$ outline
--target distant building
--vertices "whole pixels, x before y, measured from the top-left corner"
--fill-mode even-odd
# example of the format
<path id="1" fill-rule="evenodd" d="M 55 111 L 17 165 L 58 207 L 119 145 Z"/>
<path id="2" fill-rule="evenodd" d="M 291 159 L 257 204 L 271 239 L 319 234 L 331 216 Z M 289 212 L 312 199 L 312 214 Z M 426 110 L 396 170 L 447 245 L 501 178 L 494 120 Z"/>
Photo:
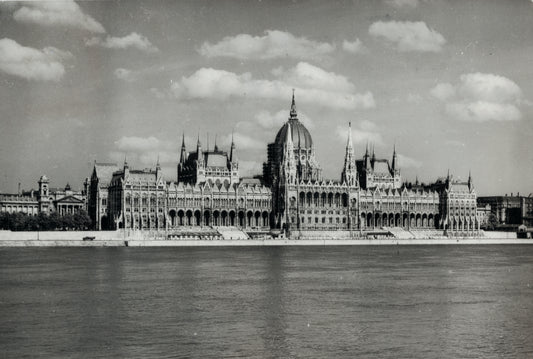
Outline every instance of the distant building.
<path id="1" fill-rule="evenodd" d="M 512 193 L 509 197 L 508 195 L 502 196 L 484 196 L 478 197 L 477 201 L 479 206 L 489 205 L 492 213 L 496 216 L 499 224 L 504 225 L 525 225 L 528 227 L 533 227 L 533 198 L 531 195 L 526 197 L 518 194 L 513 197 Z"/>
<path id="2" fill-rule="evenodd" d="M 29 215 L 36 215 L 40 213 L 49 214 L 56 211 L 59 215 L 73 214 L 78 212 L 86 207 L 86 191 L 76 191 L 72 190 L 69 184 L 62 188 L 49 188 L 49 180 L 44 174 L 38 181 L 39 188 L 37 191 L 33 190 L 14 194 L 0 194 L 0 212 L 14 213 L 16 212 L 25 213 Z"/>

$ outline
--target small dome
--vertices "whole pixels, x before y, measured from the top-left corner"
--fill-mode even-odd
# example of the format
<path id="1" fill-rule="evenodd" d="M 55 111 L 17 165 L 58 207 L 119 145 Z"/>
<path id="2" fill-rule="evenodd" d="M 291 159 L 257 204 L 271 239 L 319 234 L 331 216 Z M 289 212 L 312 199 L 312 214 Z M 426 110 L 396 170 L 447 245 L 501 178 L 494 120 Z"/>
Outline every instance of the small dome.
<path id="1" fill-rule="evenodd" d="M 284 124 L 278 132 L 276 136 L 275 143 L 282 146 L 285 143 L 287 138 L 288 126 L 290 126 L 292 137 L 292 141 L 295 148 L 300 148 L 311 149 L 313 145 L 312 138 L 309 132 L 303 124 L 297 119 L 292 118 Z"/>
<path id="2" fill-rule="evenodd" d="M 40 178 L 40 181 L 43 182 L 48 181 L 48 179 L 46 175 L 42 175 Z"/>

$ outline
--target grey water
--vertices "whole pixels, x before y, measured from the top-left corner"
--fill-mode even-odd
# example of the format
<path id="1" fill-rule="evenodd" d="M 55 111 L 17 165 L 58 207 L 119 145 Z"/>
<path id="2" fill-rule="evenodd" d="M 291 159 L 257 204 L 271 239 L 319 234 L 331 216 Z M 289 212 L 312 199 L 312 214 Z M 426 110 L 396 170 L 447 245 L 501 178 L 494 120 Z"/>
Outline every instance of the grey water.
<path id="1" fill-rule="evenodd" d="M 193 248 L 0 248 L 0 357 L 135 358 L 411 358 L 533 358 L 533 246 L 508 245 L 477 246 L 282 247 Z"/>

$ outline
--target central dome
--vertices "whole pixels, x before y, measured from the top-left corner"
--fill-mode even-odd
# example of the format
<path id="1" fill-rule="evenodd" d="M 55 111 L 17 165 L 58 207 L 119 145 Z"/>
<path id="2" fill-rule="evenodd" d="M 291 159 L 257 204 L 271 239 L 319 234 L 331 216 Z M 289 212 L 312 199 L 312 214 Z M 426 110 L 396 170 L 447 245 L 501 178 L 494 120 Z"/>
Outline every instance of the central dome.
<path id="1" fill-rule="evenodd" d="M 276 136 L 275 143 L 282 146 L 286 142 L 287 138 L 288 127 L 290 126 L 292 137 L 292 141 L 295 148 L 300 148 L 311 149 L 313 144 L 311 136 L 309 132 L 301 122 L 297 119 L 289 119 L 289 121 L 284 124 L 278 132 Z"/>
<path id="2" fill-rule="evenodd" d="M 292 141 L 295 148 L 311 149 L 313 145 L 312 138 L 309 132 L 303 124 L 298 120 L 296 110 L 294 95 L 294 92 L 293 94 L 290 115 L 289 119 L 281 128 L 278 132 L 276 136 L 275 143 L 281 146 L 286 142 L 287 138 L 288 127 L 290 126 L 292 137 Z"/>

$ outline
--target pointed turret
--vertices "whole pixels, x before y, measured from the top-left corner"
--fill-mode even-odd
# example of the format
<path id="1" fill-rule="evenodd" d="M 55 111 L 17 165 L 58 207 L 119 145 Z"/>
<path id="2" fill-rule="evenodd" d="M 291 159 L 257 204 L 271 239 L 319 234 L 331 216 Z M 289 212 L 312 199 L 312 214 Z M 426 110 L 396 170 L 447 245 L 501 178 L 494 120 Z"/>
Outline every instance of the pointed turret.
<path id="1" fill-rule="evenodd" d="M 297 115 L 296 107 L 295 102 L 295 91 L 293 88 L 292 101 L 291 103 L 290 118 L 288 119 L 293 120 L 298 120 Z"/>
<path id="2" fill-rule="evenodd" d="M 292 135 L 291 126 L 287 126 L 287 139 L 284 145 L 284 148 L 282 170 L 288 183 L 294 183 L 296 180 L 296 162 L 294 156 L 294 145 L 292 139 Z"/>
<path id="3" fill-rule="evenodd" d="M 218 152 L 219 150 L 217 144 L 217 136 L 215 133 L 214 148 L 214 152 Z"/>
<path id="4" fill-rule="evenodd" d="M 186 160 L 187 153 L 186 152 L 185 137 L 183 132 L 182 139 L 181 151 L 180 158 L 180 163 L 184 163 Z"/>
<path id="5" fill-rule="evenodd" d="M 161 169 L 160 161 L 160 157 L 158 153 L 156 165 L 156 171 L 160 171 Z"/>
<path id="6" fill-rule="evenodd" d="M 203 159 L 202 146 L 200 140 L 199 134 L 198 133 L 197 146 L 197 150 L 196 148 L 197 156 L 197 160 L 200 161 Z"/>
<path id="7" fill-rule="evenodd" d="M 392 171 L 395 172 L 399 169 L 398 168 L 397 156 L 396 151 L 395 144 L 394 145 L 392 161 Z"/>
<path id="8" fill-rule="evenodd" d="M 125 155 L 123 168 L 124 176 L 129 175 L 129 166 L 128 164 L 126 155 Z"/>
<path id="9" fill-rule="evenodd" d="M 472 190 L 473 188 L 473 182 L 471 174 L 471 172 L 469 169 L 468 183 L 469 189 Z"/>
<path id="10" fill-rule="evenodd" d="M 351 123 L 350 121 L 348 132 L 344 166 L 341 177 L 341 182 L 345 182 L 349 185 L 352 186 L 356 184 L 357 172 L 355 163 L 355 159 L 353 147 L 352 136 Z"/>
<path id="11" fill-rule="evenodd" d="M 235 151 L 234 136 L 233 131 L 232 133 L 231 142 L 230 155 L 230 159 L 229 157 L 230 162 L 234 162 Z"/>

